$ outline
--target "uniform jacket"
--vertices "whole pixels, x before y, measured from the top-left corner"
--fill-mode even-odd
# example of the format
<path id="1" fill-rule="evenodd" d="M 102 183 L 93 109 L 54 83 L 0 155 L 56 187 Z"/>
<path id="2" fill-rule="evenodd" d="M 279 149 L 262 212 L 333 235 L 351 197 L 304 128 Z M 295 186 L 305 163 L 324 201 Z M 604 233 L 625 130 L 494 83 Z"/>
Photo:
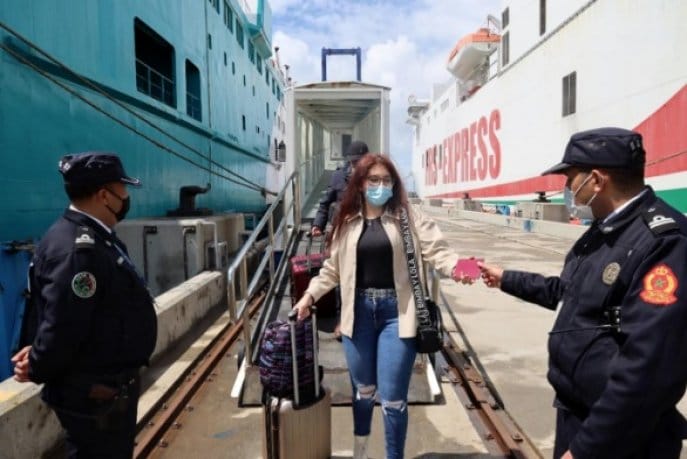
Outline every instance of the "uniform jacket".
<path id="1" fill-rule="evenodd" d="M 77 374 L 98 375 L 114 374 L 126 370 L 137 368 L 147 363 L 156 343 L 157 325 L 153 301 L 142 280 L 125 255 L 126 247 L 104 228 L 86 215 L 68 209 L 61 218 L 54 223 L 41 240 L 34 257 L 30 281 L 33 303 L 38 313 L 38 327 L 30 355 L 30 378 L 36 383 L 47 382 L 46 386 L 57 385 Z"/>
<path id="2" fill-rule="evenodd" d="M 584 422 L 570 446 L 574 458 L 620 458 L 635 454 L 646 457 L 642 452 L 657 445 L 660 435 L 682 435 L 686 420 L 674 408 L 686 390 L 687 374 L 687 219 L 660 199 L 648 187 L 643 195 L 606 223 L 594 223 L 567 254 L 561 277 L 546 277 L 536 274 L 513 271 L 504 272 L 501 290 L 551 309 L 561 309 L 549 338 L 549 380 L 556 392 L 556 406 L 571 411 Z M 609 330 L 605 311 L 614 306 L 620 306 L 620 332 Z"/>
<path id="3" fill-rule="evenodd" d="M 362 232 L 364 221 L 363 215 L 360 213 L 349 218 L 343 226 L 340 234 L 335 234 L 331 246 L 331 255 L 324 263 L 318 275 L 312 279 L 306 290 L 316 301 L 331 289 L 340 284 L 341 296 L 341 332 L 350 338 L 353 332 L 355 288 L 357 260 L 357 245 Z M 416 336 L 416 319 L 415 306 L 409 276 L 407 262 L 402 240 L 398 216 L 387 212 L 381 216 L 382 226 L 390 241 L 392 248 L 394 283 L 398 301 L 399 317 L 399 336 L 403 338 Z M 445 276 L 450 276 L 458 257 L 448 246 L 435 222 L 422 214 L 419 210 L 412 208 L 409 211 L 416 255 L 419 260 L 424 283 L 424 262 L 428 262 Z"/>
<path id="4" fill-rule="evenodd" d="M 330 208 L 333 203 L 338 203 L 341 199 L 345 190 L 351 170 L 351 164 L 350 162 L 345 165 L 336 169 L 333 173 L 326 191 L 325 194 L 321 200 L 315 217 L 312 225 L 324 230 L 329 219 Z"/>

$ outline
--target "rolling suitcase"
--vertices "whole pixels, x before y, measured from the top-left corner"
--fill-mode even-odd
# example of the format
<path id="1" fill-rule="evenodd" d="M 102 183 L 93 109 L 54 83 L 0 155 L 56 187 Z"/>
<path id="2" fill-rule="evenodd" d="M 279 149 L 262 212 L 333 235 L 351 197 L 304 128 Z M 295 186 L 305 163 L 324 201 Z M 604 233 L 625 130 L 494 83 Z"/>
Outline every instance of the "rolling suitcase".
<path id="1" fill-rule="evenodd" d="M 324 261 L 327 257 L 325 253 L 325 243 L 326 237 L 323 233 L 319 253 L 311 253 L 312 250 L 313 238 L 309 236 L 305 255 L 299 255 L 293 256 L 290 260 L 291 286 L 291 292 L 292 304 L 294 304 L 301 298 L 308 286 L 310 281 L 319 271 Z M 332 290 L 319 299 L 315 304 L 321 317 L 333 317 L 336 313 L 337 292 Z"/>
<path id="2" fill-rule="evenodd" d="M 310 402 L 301 402 L 302 398 L 298 390 L 294 390 L 293 399 L 276 397 L 267 394 L 264 409 L 265 431 L 263 445 L 263 457 L 270 459 L 323 459 L 331 456 L 331 395 L 325 388 L 320 386 L 319 377 L 317 332 L 316 319 L 316 308 L 313 308 L 312 319 L 312 332 L 314 359 L 314 397 L 310 397 Z M 298 364 L 296 360 L 296 311 L 292 311 L 289 315 L 293 361 L 293 388 L 299 388 Z"/>

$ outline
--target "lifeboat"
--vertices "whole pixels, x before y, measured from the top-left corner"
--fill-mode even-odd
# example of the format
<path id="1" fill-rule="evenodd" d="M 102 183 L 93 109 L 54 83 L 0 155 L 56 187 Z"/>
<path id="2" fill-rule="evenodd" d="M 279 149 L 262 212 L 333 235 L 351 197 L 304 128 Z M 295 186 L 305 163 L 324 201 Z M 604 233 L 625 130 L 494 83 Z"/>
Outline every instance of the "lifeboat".
<path id="1" fill-rule="evenodd" d="M 463 81 L 470 79 L 476 68 L 483 64 L 491 53 L 497 49 L 497 44 L 501 41 L 501 36 L 492 32 L 486 28 L 481 28 L 476 32 L 465 36 L 460 39 L 449 54 L 447 64 L 447 68 L 454 76 Z"/>

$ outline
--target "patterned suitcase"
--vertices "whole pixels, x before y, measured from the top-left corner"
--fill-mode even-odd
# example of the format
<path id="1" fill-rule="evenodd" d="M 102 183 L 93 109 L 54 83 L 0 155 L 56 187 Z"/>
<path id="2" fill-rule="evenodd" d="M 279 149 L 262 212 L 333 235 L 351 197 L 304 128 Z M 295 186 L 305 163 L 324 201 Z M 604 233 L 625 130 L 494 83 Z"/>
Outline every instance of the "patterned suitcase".
<path id="1" fill-rule="evenodd" d="M 311 253 L 313 241 L 313 237 L 308 237 L 308 242 L 306 248 L 306 254 L 293 256 L 290 260 L 291 286 L 291 294 L 292 304 L 294 304 L 301 298 L 308 286 L 310 281 L 319 271 L 324 261 L 327 257 L 324 249 L 326 236 L 322 235 L 319 253 Z M 332 290 L 319 299 L 315 304 L 321 317 L 333 317 L 336 313 L 337 292 Z"/>
<path id="2" fill-rule="evenodd" d="M 264 408 L 265 431 L 263 445 L 263 457 L 270 459 L 323 459 L 331 457 L 331 397 L 329 391 L 320 386 L 318 361 L 317 357 L 318 347 L 316 317 L 316 308 L 313 308 L 312 319 L 312 331 L 314 359 L 314 395 L 311 402 L 301 404 L 299 391 L 295 391 L 293 400 L 286 398 L 267 396 Z M 293 387 L 299 387 L 298 364 L 296 360 L 296 333 L 295 329 L 296 315 L 294 310 L 288 317 L 291 328 L 293 364 Z"/>

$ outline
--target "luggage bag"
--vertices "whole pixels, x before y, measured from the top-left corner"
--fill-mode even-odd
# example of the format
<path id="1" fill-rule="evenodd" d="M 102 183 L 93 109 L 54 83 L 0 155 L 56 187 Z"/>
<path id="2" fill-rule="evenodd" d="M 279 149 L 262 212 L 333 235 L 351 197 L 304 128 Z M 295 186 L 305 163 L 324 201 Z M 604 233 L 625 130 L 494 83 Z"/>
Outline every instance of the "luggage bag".
<path id="1" fill-rule="evenodd" d="M 263 445 L 263 457 L 270 459 L 324 459 L 331 456 L 331 395 L 325 388 L 320 386 L 318 359 L 318 347 L 316 317 L 316 308 L 312 307 L 312 332 L 314 359 L 314 396 L 309 403 L 301 403 L 301 397 L 298 390 L 294 390 L 294 395 L 293 399 L 272 396 L 267 394 L 265 399 L 264 412 L 265 429 Z M 296 311 L 292 311 L 289 315 L 289 321 L 291 333 L 291 344 L 293 359 L 293 388 L 299 388 L 298 364 L 296 360 Z"/>
<path id="2" fill-rule="evenodd" d="M 305 255 L 299 255 L 293 256 L 290 260 L 291 286 L 291 292 L 292 304 L 295 304 L 303 295 L 308 286 L 311 279 L 317 275 L 324 261 L 327 257 L 325 253 L 325 243 L 326 237 L 323 233 L 321 241 L 319 253 L 311 253 L 312 250 L 313 238 L 309 235 Z M 333 317 L 336 313 L 336 309 L 337 295 L 335 290 L 332 290 L 319 299 L 315 304 L 321 317 Z"/>

